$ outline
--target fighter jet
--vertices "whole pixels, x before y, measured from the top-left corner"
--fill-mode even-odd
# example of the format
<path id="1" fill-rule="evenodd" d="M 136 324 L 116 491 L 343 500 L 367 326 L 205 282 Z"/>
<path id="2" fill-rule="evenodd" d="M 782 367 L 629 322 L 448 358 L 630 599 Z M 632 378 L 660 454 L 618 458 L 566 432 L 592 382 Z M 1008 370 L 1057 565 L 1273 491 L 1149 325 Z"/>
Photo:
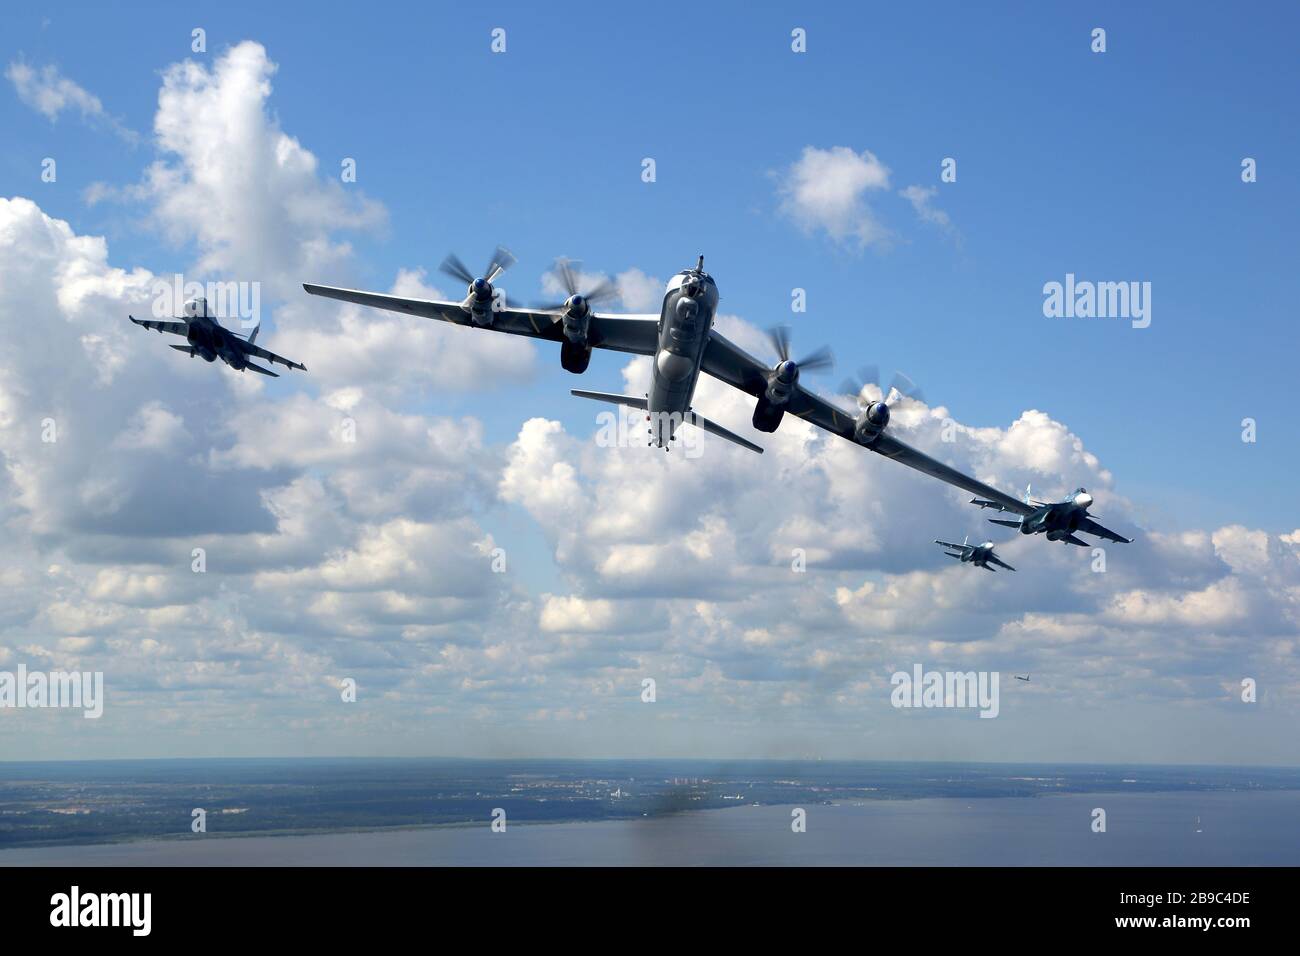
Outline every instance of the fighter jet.
<path id="1" fill-rule="evenodd" d="M 1132 539 L 1126 538 L 1106 528 L 1087 515 L 1094 499 L 1083 487 L 1079 487 L 1071 496 L 1059 502 L 1045 503 L 1031 499 L 1029 487 L 1022 502 L 973 498 L 970 503 L 983 508 L 994 508 L 1000 511 L 1019 513 L 1019 520 L 989 519 L 993 523 L 1017 529 L 1024 535 L 1044 533 L 1049 541 L 1064 541 L 1084 547 L 1092 547 L 1089 543 L 1077 537 L 1075 532 L 1083 532 L 1119 543 L 1131 543 Z"/>
<path id="2" fill-rule="evenodd" d="M 1026 683 L 1030 682 L 1030 677 L 1028 674 L 1024 676 L 1017 675 L 1013 675 L 1015 679 Z"/>
<path id="3" fill-rule="evenodd" d="M 461 301 L 440 301 L 304 283 L 306 293 L 395 312 L 559 343 L 561 366 L 572 373 L 585 373 L 594 347 L 651 357 L 651 386 L 644 396 L 573 389 L 574 396 L 633 407 L 646 413 L 650 445 L 669 449 L 681 424 L 690 424 L 760 454 L 763 448 L 696 413 L 691 402 L 701 373 L 706 373 L 754 397 L 753 425 L 759 432 L 774 433 L 788 412 L 842 438 L 1013 511 L 1021 507 L 1016 498 L 975 479 L 905 443 L 891 433 L 889 400 L 861 401 L 851 412 L 805 388 L 800 382 L 801 362 L 790 357 L 787 335 L 775 335 L 776 362 L 758 360 L 722 335 L 714 325 L 720 294 L 714 278 L 704 271 L 703 255 L 692 268 L 681 271 L 668 281 L 659 313 L 634 315 L 597 312 L 595 299 L 605 297 L 605 289 L 582 291 L 571 268 L 557 269 L 569 295 L 557 308 L 521 308 L 511 305 L 493 284 L 516 258 L 499 246 L 482 274 L 475 278 L 454 254 L 443 260 L 442 271 L 466 283 L 467 293 Z M 829 357 L 818 351 L 801 361 L 805 367 L 824 364 Z"/>
<path id="4" fill-rule="evenodd" d="M 199 298 L 186 303 L 183 316 L 175 321 L 142 320 L 129 316 L 131 322 L 148 329 L 185 336 L 188 345 L 171 345 L 173 349 L 201 358 L 210 363 L 219 358 L 231 368 L 242 371 L 248 369 L 273 378 L 280 374 L 251 362 L 250 357 L 261 358 L 273 364 L 279 363 L 291 368 L 306 371 L 306 366 L 292 361 L 255 345 L 260 323 L 245 340 L 240 333 L 222 327 L 216 318 L 209 315 L 205 298 Z"/>
<path id="5" fill-rule="evenodd" d="M 962 544 L 956 544 L 935 539 L 935 543 L 951 550 L 944 552 L 947 556 L 959 559 L 962 563 L 971 563 L 975 566 L 991 571 L 996 571 L 990 564 L 1012 571 L 1017 569 L 1001 561 L 994 553 L 994 545 L 992 541 L 987 541 L 982 544 L 973 546 L 968 544 L 968 535 Z"/>

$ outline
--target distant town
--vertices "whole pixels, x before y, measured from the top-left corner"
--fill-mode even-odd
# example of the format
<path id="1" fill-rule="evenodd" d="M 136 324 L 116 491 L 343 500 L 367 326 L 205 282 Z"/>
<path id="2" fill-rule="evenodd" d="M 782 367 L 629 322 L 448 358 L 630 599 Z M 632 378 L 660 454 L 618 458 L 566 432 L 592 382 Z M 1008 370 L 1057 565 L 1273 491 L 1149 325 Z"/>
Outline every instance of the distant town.
<path id="1" fill-rule="evenodd" d="M 503 809 L 511 823 L 610 820 L 752 805 L 808 805 L 944 797 L 1033 797 L 1054 793 L 1238 790 L 1300 790 L 1300 768 L 1146 767 L 753 761 L 626 761 L 379 759 L 206 759 L 192 760 L 0 763 L 0 847 L 75 845 L 150 839 L 181 839 L 490 823 L 494 809 Z M 194 810 L 203 810 L 205 833 L 193 832 Z"/>

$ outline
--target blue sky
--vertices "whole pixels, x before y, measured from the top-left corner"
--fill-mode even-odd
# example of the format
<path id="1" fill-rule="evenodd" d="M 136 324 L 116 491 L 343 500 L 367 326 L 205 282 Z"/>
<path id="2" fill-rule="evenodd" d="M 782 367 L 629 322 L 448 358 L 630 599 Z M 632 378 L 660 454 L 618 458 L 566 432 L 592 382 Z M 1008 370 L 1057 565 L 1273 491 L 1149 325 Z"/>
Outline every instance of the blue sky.
<path id="1" fill-rule="evenodd" d="M 723 294 L 722 310 L 757 327 L 793 323 L 797 351 L 829 343 L 840 361 L 827 389 L 862 363 L 904 370 L 963 424 L 1005 430 L 1030 408 L 1064 425 L 1108 471 L 1124 504 L 1098 510 L 1118 530 L 1172 534 L 1239 525 L 1276 537 L 1300 527 L 1293 477 L 1300 460 L 1294 404 L 1299 190 L 1294 177 L 1297 13 L 1292 5 L 1046 5 L 666 4 L 613 9 L 601 4 L 502 4 L 483 11 L 408 5 L 317 5 L 291 16 L 269 4 L 221 3 L 194 12 L 159 3 L 120 11 L 96 3 L 10 11 L 0 49 L 2 62 L 54 68 L 102 103 L 101 116 L 42 115 L 6 84 L 0 96 L 0 197 L 28 197 L 79 235 L 105 236 L 111 267 L 188 272 L 205 252 L 239 244 L 160 218 L 158 196 L 141 188 L 156 161 L 200 177 L 153 133 L 163 72 L 188 57 L 207 70 L 234 45 L 254 40 L 276 66 L 263 116 L 318 160 L 314 183 L 336 179 L 342 157 L 357 160 L 357 179 L 342 195 L 382 205 L 379 222 L 319 234 L 349 247 L 295 280 L 387 290 L 401 270 L 427 269 L 426 283 L 458 292 L 435 268 L 450 249 L 475 266 L 500 242 L 520 257 L 506 284 L 516 299 L 541 298 L 541 273 L 561 254 L 613 275 L 635 269 L 662 281 L 702 253 Z M 484 455 L 504 455 L 533 416 L 561 423 L 565 436 L 590 433 L 593 409 L 567 395 L 575 381 L 546 349 L 497 376 L 482 354 L 471 382 L 439 388 L 466 359 L 456 348 L 421 355 L 422 381 L 383 401 L 394 414 L 482 421 Z M 889 170 L 889 187 L 863 194 L 866 213 L 891 241 L 865 244 L 802 225 L 782 202 L 792 169 L 808 148 L 868 154 Z M 530 601 L 568 589 L 594 601 L 537 502 L 508 493 L 465 508 L 524 557 L 518 573 Z M 1152 325 L 1136 330 L 1124 319 L 1046 319 L 1041 287 L 1070 273 L 1087 280 L 1151 282 Z M 903 486 L 921 545 L 950 528 L 955 510 L 926 514 L 944 492 L 863 452 L 860 480 L 884 496 Z M 248 395 L 186 390 L 227 386 L 216 367 L 204 378 L 158 381 L 155 389 L 190 426 L 203 408 L 247 410 Z M 333 321 L 335 308 L 293 297 L 272 303 L 264 342 L 291 358 L 311 321 Z M 266 384 L 265 398 L 286 409 L 350 384 L 326 373 Z M 287 461 L 246 488 L 244 501 L 296 475 L 332 478 L 328 464 Z M 581 386 L 621 389 L 625 357 L 597 354 Z M 156 339 L 135 339 L 140 375 L 180 376 Z M 899 190 L 937 187 L 931 202 L 951 226 L 923 221 Z M 870 565 L 848 588 L 938 564 L 932 554 L 912 568 Z M 944 626 L 982 632 L 1015 619 L 1014 601 L 989 618 Z M 1090 482 L 1092 470 L 1080 466 L 1042 477 L 1050 487 Z M 1188 665 L 1204 678 L 1224 663 L 1203 647 Z M 1077 593 L 1042 612 L 1084 613 L 1088 602 Z M 791 315 L 791 289 L 807 289 L 808 313 Z M 58 183 L 40 182 L 40 161 L 58 159 Z M 190 54 L 190 30 L 206 29 L 208 52 Z M 790 30 L 807 29 L 808 53 L 791 53 Z M 492 28 L 506 29 L 507 53 L 489 52 Z M 1258 183 L 1240 181 L 1242 158 L 1258 161 Z M 1258 420 L 1259 441 L 1241 442 L 1242 418 Z M 957 182 L 939 182 L 944 157 L 957 159 Z M 1106 28 L 1107 52 L 1090 52 L 1092 28 Z M 118 190 L 117 198 L 88 202 L 94 183 Z M 158 556 L 147 549 L 123 562 L 137 570 Z M 657 181 L 641 182 L 642 158 L 655 159 Z M 703 476 L 723 496 L 735 477 Z M 1195 590 L 1210 580 L 1189 571 L 1181 583 Z M 1106 757 L 1104 745 L 1079 746 L 1078 755 Z M 412 505 L 387 517 L 420 518 Z M 34 555 L 51 543 L 33 531 Z M 803 494 L 796 480 L 778 493 Z"/>
<path id="2" fill-rule="evenodd" d="M 1002 14 L 953 3 L 930 9 L 826 4 L 796 15 L 775 5 L 665 5 L 653 11 L 586 5 L 501 7 L 483 12 L 398 5 L 389 16 L 363 16 L 353 7 L 289 17 L 264 5 L 229 3 L 196 14 L 164 5 L 123 18 L 99 5 L 12 12 L 4 53 L 59 65 L 133 129 L 149 132 L 159 69 L 188 52 L 189 30 L 202 24 L 213 48 L 256 37 L 280 65 L 273 105 L 325 164 L 342 155 L 358 159 L 359 186 L 391 207 L 387 234 L 360 238 L 357 275 L 306 279 L 378 283 L 400 266 L 433 268 L 452 247 L 474 263 L 501 241 L 521 257 L 513 284 L 530 283 L 559 254 L 614 272 L 634 265 L 664 277 L 704 252 L 730 309 L 763 324 L 788 321 L 790 288 L 809 289 L 809 312 L 795 323 L 800 344 L 833 343 L 843 373 L 865 362 L 903 369 L 967 421 L 1001 425 L 1030 405 L 1068 422 L 1115 471 L 1119 489 L 1174 523 L 1241 520 L 1279 529 L 1297 524 L 1290 479 L 1300 446 L 1290 401 L 1296 292 L 1297 186 L 1286 165 L 1300 146 L 1290 112 L 1298 74 L 1287 38 L 1297 14 L 1285 5 L 1164 9 L 1100 3 L 1066 13 L 1044 4 L 1009 4 Z M 962 235 L 960 248 L 937 231 L 914 228 L 905 202 L 883 203 L 879 215 L 906 238 L 891 251 L 858 253 L 792 230 L 776 216 L 771 177 L 810 143 L 872 150 L 906 183 L 937 184 L 941 158 L 958 158 L 958 183 L 942 186 L 938 200 Z M 46 152 L 68 150 L 59 188 L 41 193 L 45 209 L 109 237 L 124 255 L 144 254 L 159 271 L 185 254 L 156 246 L 121 208 L 84 209 L 78 192 L 92 181 L 131 181 L 148 154 L 62 120 L 56 127 L 9 96 L 0 106 L 7 141 L 2 170 L 7 194 L 23 190 Z M 1072 271 L 1082 278 L 1153 282 L 1153 327 L 1139 332 L 1107 320 L 1048 320 L 1041 315 L 1042 284 Z M 523 394 L 514 387 L 492 398 L 560 417 L 572 413 L 558 369 Z M 790 54 L 790 24 L 808 29 L 809 54 Z M 507 28 L 507 54 L 487 53 L 492 27 Z M 1239 421 L 1258 418 L 1260 442 L 1242 445 Z M 1259 160 L 1259 182 L 1240 183 L 1241 157 Z M 1108 52 L 1090 53 L 1089 30 L 1107 28 Z M 639 181 L 642 157 L 657 159 L 658 183 Z M 614 360 L 598 360 L 592 378 L 609 378 Z"/>

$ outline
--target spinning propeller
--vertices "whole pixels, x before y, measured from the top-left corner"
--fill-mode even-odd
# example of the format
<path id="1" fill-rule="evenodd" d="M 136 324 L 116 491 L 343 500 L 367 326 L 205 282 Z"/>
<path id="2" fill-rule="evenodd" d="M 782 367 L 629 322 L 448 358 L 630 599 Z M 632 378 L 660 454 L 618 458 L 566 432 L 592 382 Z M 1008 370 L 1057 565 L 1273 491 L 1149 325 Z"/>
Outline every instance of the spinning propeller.
<path id="1" fill-rule="evenodd" d="M 779 360 L 772 370 L 771 378 L 784 389 L 791 389 L 798 381 L 800 373 L 804 371 L 815 371 L 832 367 L 834 363 L 833 355 L 828 347 L 823 346 L 797 361 L 791 359 L 791 330 L 789 326 L 776 326 L 767 331 L 768 338 Z"/>
<path id="2" fill-rule="evenodd" d="M 545 311 L 563 310 L 571 316 L 578 317 L 585 315 L 591 307 L 619 297 L 619 291 L 615 281 L 603 277 L 592 287 L 585 292 L 581 291 L 579 279 L 582 275 L 581 261 L 558 258 L 555 263 L 555 271 L 568 296 L 562 302 L 539 305 L 538 308 Z"/>
<path id="3" fill-rule="evenodd" d="M 857 378 L 846 379 L 841 386 L 841 391 L 855 397 L 858 410 L 856 432 L 857 440 L 865 442 L 874 439 L 890 422 L 890 404 L 903 397 L 920 402 L 924 401 L 922 392 L 908 376 L 901 372 L 896 372 L 887 391 L 880 385 L 878 367 L 866 366 L 859 370 Z M 862 393 L 867 384 L 875 385 L 882 393 L 882 400 L 867 399 Z"/>
<path id="4" fill-rule="evenodd" d="M 440 265 L 441 271 L 466 283 L 470 296 L 481 302 L 490 301 L 493 295 L 493 283 L 499 276 L 516 262 L 515 256 L 502 246 L 497 246 L 482 276 L 476 278 L 454 253 L 449 254 Z"/>
<path id="5" fill-rule="evenodd" d="M 910 377 L 900 371 L 896 371 L 887 390 L 880 383 L 879 369 L 872 365 L 859 369 L 856 378 L 848 378 L 841 384 L 841 391 L 855 397 L 859 408 L 864 408 L 872 401 L 862 396 L 862 391 L 867 384 L 873 384 L 881 391 L 882 397 L 881 401 L 888 405 L 905 398 L 924 403 L 925 399 L 922 391 Z"/>

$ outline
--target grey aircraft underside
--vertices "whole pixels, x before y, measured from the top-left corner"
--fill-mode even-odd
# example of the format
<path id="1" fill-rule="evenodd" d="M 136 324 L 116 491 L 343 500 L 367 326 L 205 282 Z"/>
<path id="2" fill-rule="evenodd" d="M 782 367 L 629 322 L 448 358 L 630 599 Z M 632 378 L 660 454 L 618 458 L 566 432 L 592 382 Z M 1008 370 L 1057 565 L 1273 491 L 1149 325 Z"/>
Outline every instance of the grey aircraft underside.
<path id="1" fill-rule="evenodd" d="M 1043 534 L 1051 541 L 1061 541 L 1090 548 L 1090 543 L 1078 537 L 1076 532 L 1083 532 L 1119 543 L 1132 543 L 1132 539 L 1124 537 L 1104 527 L 1089 516 L 1088 511 L 1094 500 L 1084 487 L 1080 487 L 1067 498 L 1058 502 L 1041 502 L 1032 500 L 1028 488 L 1023 501 L 1014 501 L 1009 505 L 1005 500 L 974 497 L 970 503 L 982 508 L 992 508 L 1002 512 L 1017 513 L 1020 517 L 1015 520 L 991 518 L 989 522 L 1015 529 L 1026 535 Z"/>
<path id="2" fill-rule="evenodd" d="M 278 373 L 254 363 L 249 358 L 261 358 L 273 364 L 279 363 L 291 368 L 306 371 L 306 366 L 289 360 L 255 344 L 260 327 L 260 323 L 246 339 L 236 332 L 222 327 L 216 318 L 209 315 L 206 300 L 199 298 L 185 304 L 183 317 L 173 321 L 137 319 L 133 316 L 128 316 L 132 322 L 148 329 L 185 336 L 187 345 L 171 345 L 173 349 L 186 353 L 192 358 L 197 356 L 210 363 L 219 358 L 230 367 L 241 371 L 249 369 L 267 376 L 278 377 Z"/>
<path id="3" fill-rule="evenodd" d="M 680 424 L 691 424 L 760 454 L 762 448 L 696 413 L 691 404 L 700 373 L 706 373 L 756 398 L 752 422 L 757 431 L 773 433 L 787 412 L 880 454 L 964 490 L 1005 511 L 1022 513 L 1022 502 L 923 453 L 889 433 L 890 408 L 888 402 L 860 399 L 854 414 L 805 389 L 799 382 L 800 369 L 826 364 L 828 358 L 819 353 L 797 362 L 789 357 L 786 339 L 777 340 L 778 363 L 761 362 L 723 336 L 713 325 L 720 296 L 714 279 L 703 270 L 703 260 L 668 280 L 659 314 L 612 314 L 595 312 L 595 304 L 618 294 L 607 281 L 583 294 L 578 288 L 578 274 L 562 259 L 556 269 L 569 295 L 563 302 L 536 308 L 517 308 L 492 286 L 516 258 L 499 246 L 482 275 L 475 278 L 454 254 L 443 261 L 442 270 L 467 284 L 467 295 L 459 302 L 430 300 L 304 283 L 305 292 L 351 303 L 559 343 L 562 367 L 573 373 L 585 372 L 594 348 L 652 357 L 652 383 L 645 397 L 572 389 L 575 396 L 637 408 L 646 412 L 650 444 L 668 449 Z"/>
<path id="4" fill-rule="evenodd" d="M 968 536 L 961 545 L 936 539 L 934 543 L 941 545 L 947 549 L 944 553 L 948 556 L 990 571 L 996 570 L 991 564 L 1012 571 L 1016 569 L 998 558 L 994 552 L 994 544 L 991 540 L 978 545 L 970 545 Z"/>

